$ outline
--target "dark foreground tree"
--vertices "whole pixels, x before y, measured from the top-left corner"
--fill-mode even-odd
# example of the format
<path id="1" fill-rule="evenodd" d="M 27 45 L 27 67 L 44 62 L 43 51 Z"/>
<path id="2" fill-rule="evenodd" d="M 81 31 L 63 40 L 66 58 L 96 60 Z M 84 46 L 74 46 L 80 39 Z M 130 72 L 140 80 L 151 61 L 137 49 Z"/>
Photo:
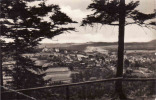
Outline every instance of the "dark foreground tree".
<path id="1" fill-rule="evenodd" d="M 46 5 L 44 1 L 42 1 L 36 6 L 30 6 L 27 4 L 36 0 L 1 0 L 0 2 L 1 10 L 0 15 L 0 19 L 1 37 L 6 39 L 7 38 L 11 39 L 14 41 L 9 43 L 5 44 L 4 48 L 2 48 L 5 54 L 11 54 L 11 56 L 16 63 L 12 68 L 11 74 L 13 78 L 12 86 L 16 89 L 23 88 L 28 88 L 37 86 L 41 86 L 45 85 L 46 81 L 45 83 L 43 79 L 44 74 L 43 73 L 39 73 L 39 70 L 42 70 L 42 67 L 36 66 L 35 66 L 33 61 L 32 61 L 28 58 L 24 57 L 23 54 L 30 53 L 35 53 L 35 49 L 36 47 L 42 39 L 47 38 L 51 38 L 62 33 L 75 30 L 75 28 L 71 27 L 64 27 L 64 26 L 69 24 L 70 23 L 75 23 L 73 20 L 64 13 L 60 11 L 60 9 L 58 5 Z M 45 19 L 49 19 L 49 21 L 43 20 Z"/>
<path id="2" fill-rule="evenodd" d="M 118 61 L 116 77 L 123 77 L 123 70 L 124 52 L 124 42 L 125 26 L 131 24 L 136 24 L 142 27 L 147 27 L 151 25 L 155 25 L 154 22 L 146 23 L 146 21 L 155 17 L 155 13 L 149 14 L 145 14 L 134 9 L 139 5 L 139 2 L 137 1 L 135 2 L 131 1 L 130 3 L 126 4 L 125 5 L 125 0 L 93 0 L 93 3 L 90 4 L 87 9 L 90 9 L 95 12 L 94 13 L 90 15 L 88 15 L 86 19 L 85 17 L 82 22 L 82 26 L 87 25 L 93 26 L 94 23 L 99 23 L 103 25 L 107 24 L 108 25 L 119 26 L 118 49 Z M 116 94 L 118 94 L 117 97 L 118 95 L 120 99 L 126 99 L 126 97 L 124 93 L 123 94 L 122 85 L 122 81 L 117 81 L 116 84 L 115 89 L 116 87 Z M 129 18 L 130 19 L 134 20 L 130 22 L 129 23 Z M 127 18 L 128 20 L 126 20 Z"/>

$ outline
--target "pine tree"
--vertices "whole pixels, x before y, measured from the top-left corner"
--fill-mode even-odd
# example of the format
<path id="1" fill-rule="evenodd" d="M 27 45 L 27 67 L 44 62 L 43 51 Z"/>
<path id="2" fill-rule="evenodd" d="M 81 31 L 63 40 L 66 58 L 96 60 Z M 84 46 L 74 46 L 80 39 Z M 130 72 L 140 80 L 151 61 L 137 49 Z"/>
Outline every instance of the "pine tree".
<path id="1" fill-rule="evenodd" d="M 35 73 L 34 71 L 42 70 L 42 67 L 39 67 L 35 66 L 33 61 L 32 61 L 28 58 L 22 56 L 23 54 L 28 53 L 35 53 L 35 49 L 36 47 L 42 39 L 47 38 L 51 38 L 62 33 L 75 30 L 75 28 L 71 27 L 62 27 L 69 24 L 70 23 L 77 23 L 74 21 L 64 13 L 60 11 L 60 9 L 58 5 L 50 4 L 52 5 L 46 5 L 44 1 L 40 1 L 42 2 L 37 6 L 28 6 L 28 3 L 36 0 L 1 0 L 0 2 L 1 10 L 0 15 L 0 19 L 1 25 L 0 23 L 1 31 L 1 37 L 4 38 L 8 38 L 13 40 L 13 42 L 4 45 L 6 50 L 6 47 L 8 51 L 3 50 L 7 55 L 7 51 L 8 53 L 12 54 L 12 58 L 16 61 L 16 63 L 13 67 L 12 72 L 13 79 L 12 86 L 17 89 L 22 88 L 27 88 L 39 86 L 42 86 L 46 84 L 43 79 L 44 74 L 40 73 L 40 74 Z M 45 21 L 44 18 L 49 18 L 49 21 Z"/>
<path id="2" fill-rule="evenodd" d="M 134 9 L 139 5 L 139 2 L 137 1 L 135 2 L 131 1 L 130 3 L 126 4 L 125 5 L 125 0 L 93 0 L 93 3 L 90 4 L 87 9 L 90 9 L 95 12 L 94 13 L 90 15 L 88 15 L 86 19 L 85 17 L 82 22 L 82 26 L 88 25 L 93 26 L 94 26 L 94 23 L 98 23 L 104 25 L 108 25 L 119 26 L 119 32 L 118 49 L 118 62 L 116 77 L 122 77 L 123 75 L 123 63 L 124 57 L 123 59 L 124 53 L 124 42 L 125 26 L 131 24 L 136 24 L 142 27 L 148 27 L 148 29 L 151 25 L 155 25 L 155 22 L 146 23 L 146 21 L 151 19 L 155 17 L 155 13 L 149 14 L 145 14 Z M 126 99 L 126 97 L 123 92 L 122 89 L 122 83 L 121 81 L 117 81 L 116 84 L 116 92 L 119 96 L 120 99 Z M 127 22 L 129 21 L 125 19 L 130 19 L 134 20 L 131 22 Z"/>

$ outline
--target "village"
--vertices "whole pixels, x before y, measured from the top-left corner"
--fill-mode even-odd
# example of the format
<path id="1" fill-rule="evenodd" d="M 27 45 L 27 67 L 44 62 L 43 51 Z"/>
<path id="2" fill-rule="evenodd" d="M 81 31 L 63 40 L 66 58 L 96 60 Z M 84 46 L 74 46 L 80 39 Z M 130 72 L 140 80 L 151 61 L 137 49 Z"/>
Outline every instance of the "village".
<path id="1" fill-rule="evenodd" d="M 50 80 L 49 84 L 58 84 L 69 83 L 86 81 L 103 79 L 106 78 L 110 78 L 115 77 L 116 69 L 117 63 L 116 65 L 117 57 L 117 56 L 115 52 L 111 52 L 105 49 L 103 53 L 95 51 L 86 52 L 74 50 L 70 50 L 57 48 L 51 48 L 43 47 L 45 48 L 40 48 L 38 52 L 33 54 L 23 54 L 22 56 L 30 59 L 34 62 L 35 66 L 39 66 L 43 68 L 42 69 L 37 71 L 31 70 L 33 72 L 37 74 L 47 73 L 44 77 L 44 80 Z M 156 60 L 156 59 L 153 58 L 156 57 L 148 54 L 150 56 L 137 55 L 136 56 L 132 53 L 130 54 L 126 54 L 124 58 L 125 58 L 124 67 L 124 75 L 127 77 L 154 77 L 154 68 Z M 8 61 L 7 62 L 3 62 L 4 69 L 6 69 L 11 70 L 12 68 L 16 63 L 16 62 L 8 59 Z M 12 80 L 11 76 L 4 72 L 4 83 L 7 84 Z M 152 66 L 147 66 L 150 64 Z"/>

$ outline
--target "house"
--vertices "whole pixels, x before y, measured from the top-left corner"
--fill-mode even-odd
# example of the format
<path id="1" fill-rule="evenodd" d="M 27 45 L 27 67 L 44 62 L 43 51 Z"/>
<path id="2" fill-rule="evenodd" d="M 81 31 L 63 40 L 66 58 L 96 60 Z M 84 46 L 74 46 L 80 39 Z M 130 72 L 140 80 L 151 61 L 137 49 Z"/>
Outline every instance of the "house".
<path id="1" fill-rule="evenodd" d="M 3 62 L 2 64 L 3 68 L 2 66 L 3 70 L 2 68 L 3 72 L 3 79 L 4 85 L 6 85 L 13 80 L 12 76 L 8 73 L 6 72 L 13 69 L 13 65 L 14 67 L 16 63 L 15 61 L 9 61 L 7 62 Z"/>
<path id="2" fill-rule="evenodd" d="M 4 72 L 3 75 L 3 84 L 6 85 L 10 82 L 14 81 L 13 80 L 13 77 L 12 76 L 7 74 Z"/>
<path id="3" fill-rule="evenodd" d="M 78 54 L 78 51 L 73 51 L 74 54 Z"/>
<path id="4" fill-rule="evenodd" d="M 45 63 L 44 65 L 43 63 L 43 67 L 42 65 L 43 70 L 47 70 L 46 69 L 53 66 L 55 64 L 53 63 Z"/>
<path id="5" fill-rule="evenodd" d="M 43 66 L 46 62 L 47 64 L 47 60 L 37 60 L 36 62 L 35 60 L 35 65 L 38 66 Z"/>
<path id="6" fill-rule="evenodd" d="M 31 58 L 35 55 L 33 54 L 22 54 L 23 57 L 25 57 Z"/>
<path id="7" fill-rule="evenodd" d="M 90 79 L 92 81 L 97 80 L 97 77 L 90 77 L 89 81 Z"/>
<path id="8" fill-rule="evenodd" d="M 9 61 L 7 62 L 3 62 L 2 64 L 3 68 L 6 68 L 12 70 L 13 67 L 16 63 L 16 61 Z"/>
<path id="9" fill-rule="evenodd" d="M 33 60 L 31 61 L 37 61 L 39 59 L 34 57 L 29 59 Z"/>
<path id="10" fill-rule="evenodd" d="M 128 77 L 135 77 L 143 78 L 147 77 L 145 78 L 150 77 L 156 74 L 155 73 L 155 72 L 150 70 L 147 68 L 138 68 L 140 69 L 135 70 L 137 69 L 133 70 L 135 69 L 131 70 L 133 69 L 127 69 L 125 75 Z"/>
<path id="11" fill-rule="evenodd" d="M 60 52 L 60 49 L 58 48 L 54 48 L 54 51 L 58 53 Z"/>
<path id="12" fill-rule="evenodd" d="M 50 80 L 53 82 L 51 83 L 56 82 L 61 82 L 59 81 L 66 83 L 70 83 L 71 81 L 71 77 L 70 79 L 71 73 L 71 72 L 69 68 L 67 67 L 53 67 L 51 68 L 50 68 L 45 71 L 46 75 L 44 78 L 46 80 Z"/>
<path id="13" fill-rule="evenodd" d="M 88 67 L 92 67 L 96 66 L 96 63 L 93 61 L 88 61 Z"/>
<path id="14" fill-rule="evenodd" d="M 82 59 L 83 58 L 87 58 L 89 57 L 81 54 L 77 54 L 77 57 L 80 62 Z"/>
<path id="15" fill-rule="evenodd" d="M 48 52 L 50 50 L 48 48 L 44 48 L 43 47 L 42 52 Z"/>

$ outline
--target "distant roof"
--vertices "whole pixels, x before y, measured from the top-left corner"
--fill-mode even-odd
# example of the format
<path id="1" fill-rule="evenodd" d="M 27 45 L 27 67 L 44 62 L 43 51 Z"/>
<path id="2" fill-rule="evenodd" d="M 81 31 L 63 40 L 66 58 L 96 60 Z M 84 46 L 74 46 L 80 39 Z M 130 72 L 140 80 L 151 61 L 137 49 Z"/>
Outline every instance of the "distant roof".
<path id="1" fill-rule="evenodd" d="M 53 65 L 50 63 L 46 63 L 41 67 L 47 67 Z"/>
<path id="2" fill-rule="evenodd" d="M 35 65 L 38 66 L 42 66 L 48 61 L 46 60 L 37 60 L 36 62 L 35 60 Z"/>
<path id="3" fill-rule="evenodd" d="M 16 63 L 16 61 L 6 61 L 8 62 L 4 62 L 1 64 L 6 65 L 12 65 Z"/>
<path id="4" fill-rule="evenodd" d="M 38 58 L 29 58 L 33 61 L 39 60 L 38 59 Z"/>
<path id="5" fill-rule="evenodd" d="M 34 54 L 22 54 L 22 56 L 34 56 Z"/>
<path id="6" fill-rule="evenodd" d="M 47 72 L 61 72 L 70 71 L 68 67 L 52 67 L 54 68 L 50 68 L 45 71 Z"/>
<path id="7" fill-rule="evenodd" d="M 44 71 L 40 69 L 35 70 L 31 69 L 26 69 L 28 70 L 35 74 L 38 74 L 39 75 L 44 73 Z"/>

